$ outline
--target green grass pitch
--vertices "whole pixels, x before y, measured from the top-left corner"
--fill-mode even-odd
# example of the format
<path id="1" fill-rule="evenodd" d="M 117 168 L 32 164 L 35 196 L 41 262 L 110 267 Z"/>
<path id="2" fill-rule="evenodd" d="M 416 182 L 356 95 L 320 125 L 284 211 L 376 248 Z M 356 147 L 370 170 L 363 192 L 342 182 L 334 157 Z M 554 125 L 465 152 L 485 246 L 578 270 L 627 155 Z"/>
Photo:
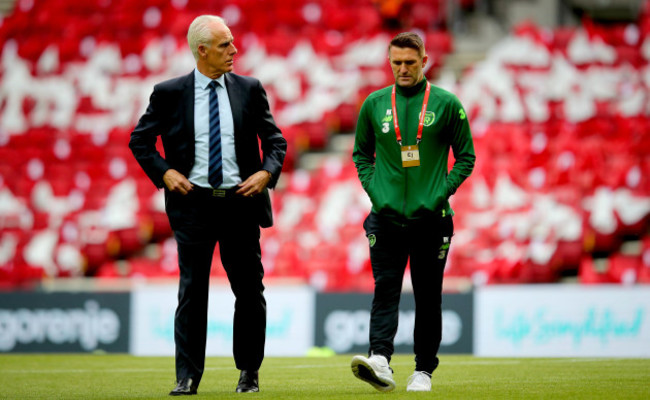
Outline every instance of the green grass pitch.
<path id="1" fill-rule="evenodd" d="M 396 391 L 381 393 L 353 377 L 349 367 L 351 356 L 337 356 L 322 358 L 283 358 L 267 357 L 260 371 L 260 394 L 234 394 L 238 373 L 230 357 L 209 357 L 206 362 L 206 370 L 196 398 L 229 399 L 253 398 L 266 399 L 377 399 L 381 398 L 410 399 L 426 398 L 447 399 L 650 399 L 650 359 L 572 358 L 515 358 L 478 358 L 470 356 L 442 355 L 440 366 L 433 376 L 433 387 L 431 393 L 406 393 L 406 382 L 413 369 L 412 356 L 396 355 L 391 363 L 397 385 Z M 0 356 L 0 399 L 169 399 L 168 393 L 174 386 L 174 362 L 172 357 L 138 357 L 127 355 L 108 355 L 10 354 Z"/>

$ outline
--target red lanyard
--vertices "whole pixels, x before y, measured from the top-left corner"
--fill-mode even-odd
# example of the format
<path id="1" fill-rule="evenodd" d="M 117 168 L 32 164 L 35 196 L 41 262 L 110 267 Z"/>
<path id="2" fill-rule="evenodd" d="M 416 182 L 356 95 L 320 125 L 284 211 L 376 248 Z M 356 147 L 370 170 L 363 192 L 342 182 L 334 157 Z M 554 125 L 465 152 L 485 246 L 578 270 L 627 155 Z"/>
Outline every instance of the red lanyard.
<path id="1" fill-rule="evenodd" d="M 427 81 L 425 94 L 423 100 L 422 108 L 419 121 L 417 137 L 417 144 L 421 141 L 424 122 L 427 105 L 430 93 L 430 83 Z M 402 139 L 401 132 L 399 127 L 397 114 L 396 107 L 396 85 L 394 85 L 392 89 L 392 110 L 394 126 L 395 131 L 398 143 L 401 145 L 402 143 Z"/>

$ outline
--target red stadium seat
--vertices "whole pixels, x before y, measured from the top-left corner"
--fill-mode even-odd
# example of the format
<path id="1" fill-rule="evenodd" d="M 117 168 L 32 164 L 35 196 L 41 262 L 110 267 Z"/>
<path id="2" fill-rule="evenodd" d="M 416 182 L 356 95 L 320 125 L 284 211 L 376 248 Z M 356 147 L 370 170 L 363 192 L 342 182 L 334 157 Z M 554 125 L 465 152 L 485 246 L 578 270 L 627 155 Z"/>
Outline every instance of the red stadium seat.
<path id="1" fill-rule="evenodd" d="M 581 263 L 578 275 L 579 282 L 583 284 L 595 284 L 614 283 L 617 281 L 609 274 L 609 260 L 602 258 L 595 260 L 590 256 L 585 256 Z"/>

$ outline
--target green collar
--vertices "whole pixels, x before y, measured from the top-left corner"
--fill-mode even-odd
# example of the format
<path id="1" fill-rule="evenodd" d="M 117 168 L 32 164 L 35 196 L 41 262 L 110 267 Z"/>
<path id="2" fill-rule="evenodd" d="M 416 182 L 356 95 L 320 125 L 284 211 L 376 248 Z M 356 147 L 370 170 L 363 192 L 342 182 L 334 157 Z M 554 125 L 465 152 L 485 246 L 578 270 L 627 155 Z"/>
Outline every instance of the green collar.
<path id="1" fill-rule="evenodd" d="M 415 95 L 424 90 L 424 89 L 426 85 L 426 78 L 423 78 L 421 81 L 413 86 L 409 87 L 403 87 L 396 84 L 396 92 L 402 96 L 407 97 L 411 97 Z"/>

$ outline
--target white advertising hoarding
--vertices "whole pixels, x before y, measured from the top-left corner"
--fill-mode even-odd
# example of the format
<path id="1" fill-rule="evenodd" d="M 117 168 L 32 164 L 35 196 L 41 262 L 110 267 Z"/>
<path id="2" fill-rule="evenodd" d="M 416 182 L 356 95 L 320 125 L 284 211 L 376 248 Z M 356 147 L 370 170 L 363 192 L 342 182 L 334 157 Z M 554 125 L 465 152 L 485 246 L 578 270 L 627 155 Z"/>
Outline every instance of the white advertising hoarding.
<path id="1" fill-rule="evenodd" d="M 525 286 L 493 286 L 477 289 L 474 299 L 475 320 L 474 350 L 476 356 L 575 357 L 650 357 L 650 287 L 549 285 L 529 285 Z"/>
<path id="2" fill-rule="evenodd" d="M 265 356 L 302 356 L 313 346 L 315 297 L 312 290 L 304 286 L 272 286 L 266 288 L 265 295 L 267 306 L 267 330 Z M 174 315 L 177 303 L 177 285 L 164 285 L 162 286 L 143 286 L 135 289 L 132 294 L 131 335 L 130 353 L 137 355 L 173 356 L 175 351 L 173 334 L 174 330 Z M 207 344 L 206 356 L 232 356 L 232 338 L 234 297 L 228 285 L 211 285 L 209 300 Z"/>

